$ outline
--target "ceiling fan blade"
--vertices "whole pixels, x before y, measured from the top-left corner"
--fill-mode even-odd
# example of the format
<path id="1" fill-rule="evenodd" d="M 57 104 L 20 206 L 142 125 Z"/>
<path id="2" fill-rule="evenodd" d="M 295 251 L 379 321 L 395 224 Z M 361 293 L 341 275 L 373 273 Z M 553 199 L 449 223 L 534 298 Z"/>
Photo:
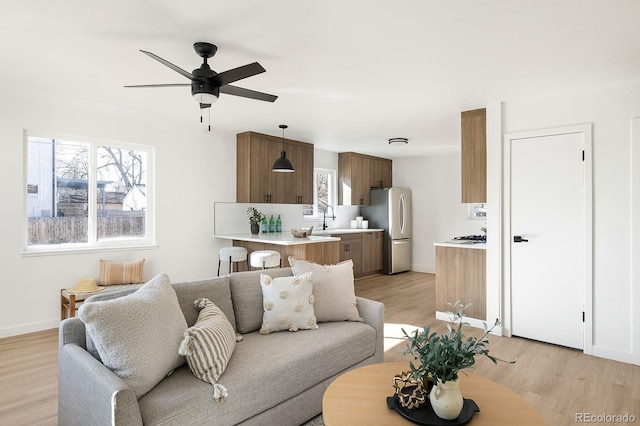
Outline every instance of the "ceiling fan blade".
<path id="1" fill-rule="evenodd" d="M 258 62 L 255 62 L 250 64 L 229 70 L 225 71 L 214 76 L 220 86 L 226 85 L 245 78 L 262 73 L 266 71 Z"/>
<path id="2" fill-rule="evenodd" d="M 224 85 L 219 88 L 220 92 L 221 93 L 248 98 L 270 102 L 274 102 L 278 97 L 274 95 L 272 95 L 265 93 L 230 85 Z"/>
<path id="3" fill-rule="evenodd" d="M 176 84 L 159 84 L 139 85 L 129 85 L 123 86 L 126 88 L 143 88 L 164 87 L 176 87 L 191 86 L 191 83 L 178 83 Z"/>
<path id="4" fill-rule="evenodd" d="M 191 80 L 198 80 L 190 73 L 175 65 L 156 55 L 148 51 L 140 50 L 143 53 L 175 71 L 187 78 Z"/>

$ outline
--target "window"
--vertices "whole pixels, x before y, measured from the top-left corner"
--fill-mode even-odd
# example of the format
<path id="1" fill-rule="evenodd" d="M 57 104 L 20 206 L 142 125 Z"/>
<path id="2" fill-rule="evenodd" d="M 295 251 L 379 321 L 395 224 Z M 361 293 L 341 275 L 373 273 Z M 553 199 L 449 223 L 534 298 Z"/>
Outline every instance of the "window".
<path id="1" fill-rule="evenodd" d="M 335 207 L 336 170 L 316 168 L 314 170 L 314 204 L 303 205 L 303 216 L 308 219 L 322 217 L 323 212 L 325 212 L 328 206 Z M 327 213 L 333 215 L 334 213 L 331 208 Z"/>
<path id="2" fill-rule="evenodd" d="M 152 147 L 71 139 L 60 139 L 27 135 L 26 204 L 26 245 L 28 249 L 61 249 L 148 244 L 153 244 L 152 205 Z"/>
<path id="3" fill-rule="evenodd" d="M 468 218 L 472 220 L 487 220 L 487 209 L 485 203 L 474 203 L 469 205 L 469 209 Z"/>

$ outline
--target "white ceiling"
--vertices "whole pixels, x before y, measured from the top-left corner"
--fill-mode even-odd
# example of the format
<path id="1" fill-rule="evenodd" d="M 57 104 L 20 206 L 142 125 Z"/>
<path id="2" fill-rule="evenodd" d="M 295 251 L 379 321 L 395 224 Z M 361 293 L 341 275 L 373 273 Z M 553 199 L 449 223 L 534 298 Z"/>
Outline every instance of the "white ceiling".
<path id="1" fill-rule="evenodd" d="M 0 8 L 1 93 L 25 98 L 25 93 L 37 93 L 40 100 L 152 111 L 162 120 L 172 116 L 199 126 L 199 108 L 190 95 L 190 88 L 124 89 L 126 84 L 181 83 L 189 81 L 138 51 L 146 49 L 189 71 L 202 63 L 191 47 L 196 40 L 217 44 L 218 52 L 209 62 L 213 69 L 220 72 L 258 60 L 267 72 L 233 84 L 280 96 L 274 104 L 225 95 L 210 109 L 213 128 L 232 133 L 250 130 L 279 135 L 278 124 L 289 124 L 286 137 L 312 142 L 319 148 L 335 151 L 356 151 L 393 158 L 458 150 L 460 111 L 482 107 L 490 103 L 573 90 L 640 78 L 640 0 L 538 0 L 534 1 L 490 0 L 477 1 L 377 0 L 252 0 L 246 1 L 176 0 L 2 0 Z M 408 137 L 408 146 L 387 146 L 388 137 Z"/>

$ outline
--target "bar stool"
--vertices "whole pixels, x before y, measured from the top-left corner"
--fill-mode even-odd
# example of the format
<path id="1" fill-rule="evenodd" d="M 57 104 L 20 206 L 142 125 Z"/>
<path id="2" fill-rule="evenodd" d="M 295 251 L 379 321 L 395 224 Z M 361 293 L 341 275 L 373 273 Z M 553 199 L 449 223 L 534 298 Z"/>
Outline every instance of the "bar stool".
<path id="1" fill-rule="evenodd" d="M 229 261 L 229 273 L 233 272 L 232 271 L 232 267 L 233 263 L 242 261 L 247 262 L 247 270 L 249 270 L 249 265 L 247 259 L 247 249 L 243 247 L 232 247 L 226 247 L 221 249 L 219 253 L 218 272 L 218 277 L 220 274 L 220 266 L 222 261 Z M 236 271 L 238 270 L 238 266 L 236 266 Z"/>
<path id="2" fill-rule="evenodd" d="M 259 250 L 251 252 L 250 257 L 250 264 L 252 268 L 255 267 L 264 269 L 272 267 L 281 267 L 281 256 L 279 252 L 274 250 Z"/>

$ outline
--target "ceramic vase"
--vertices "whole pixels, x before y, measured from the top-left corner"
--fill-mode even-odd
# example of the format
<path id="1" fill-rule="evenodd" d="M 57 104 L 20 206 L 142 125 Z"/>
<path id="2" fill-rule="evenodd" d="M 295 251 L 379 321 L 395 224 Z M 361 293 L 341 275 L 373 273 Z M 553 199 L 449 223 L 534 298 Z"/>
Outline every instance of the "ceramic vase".
<path id="1" fill-rule="evenodd" d="M 447 420 L 452 420 L 457 418 L 461 413 L 463 406 L 463 398 L 459 389 L 458 379 L 454 381 L 448 381 L 444 384 L 439 381 L 433 387 L 429 395 L 431 405 L 436 415 L 441 418 Z"/>
<path id="2" fill-rule="evenodd" d="M 260 229 L 260 225 L 256 223 L 257 224 L 250 224 L 251 230 L 251 234 L 256 235 L 259 233 Z"/>

